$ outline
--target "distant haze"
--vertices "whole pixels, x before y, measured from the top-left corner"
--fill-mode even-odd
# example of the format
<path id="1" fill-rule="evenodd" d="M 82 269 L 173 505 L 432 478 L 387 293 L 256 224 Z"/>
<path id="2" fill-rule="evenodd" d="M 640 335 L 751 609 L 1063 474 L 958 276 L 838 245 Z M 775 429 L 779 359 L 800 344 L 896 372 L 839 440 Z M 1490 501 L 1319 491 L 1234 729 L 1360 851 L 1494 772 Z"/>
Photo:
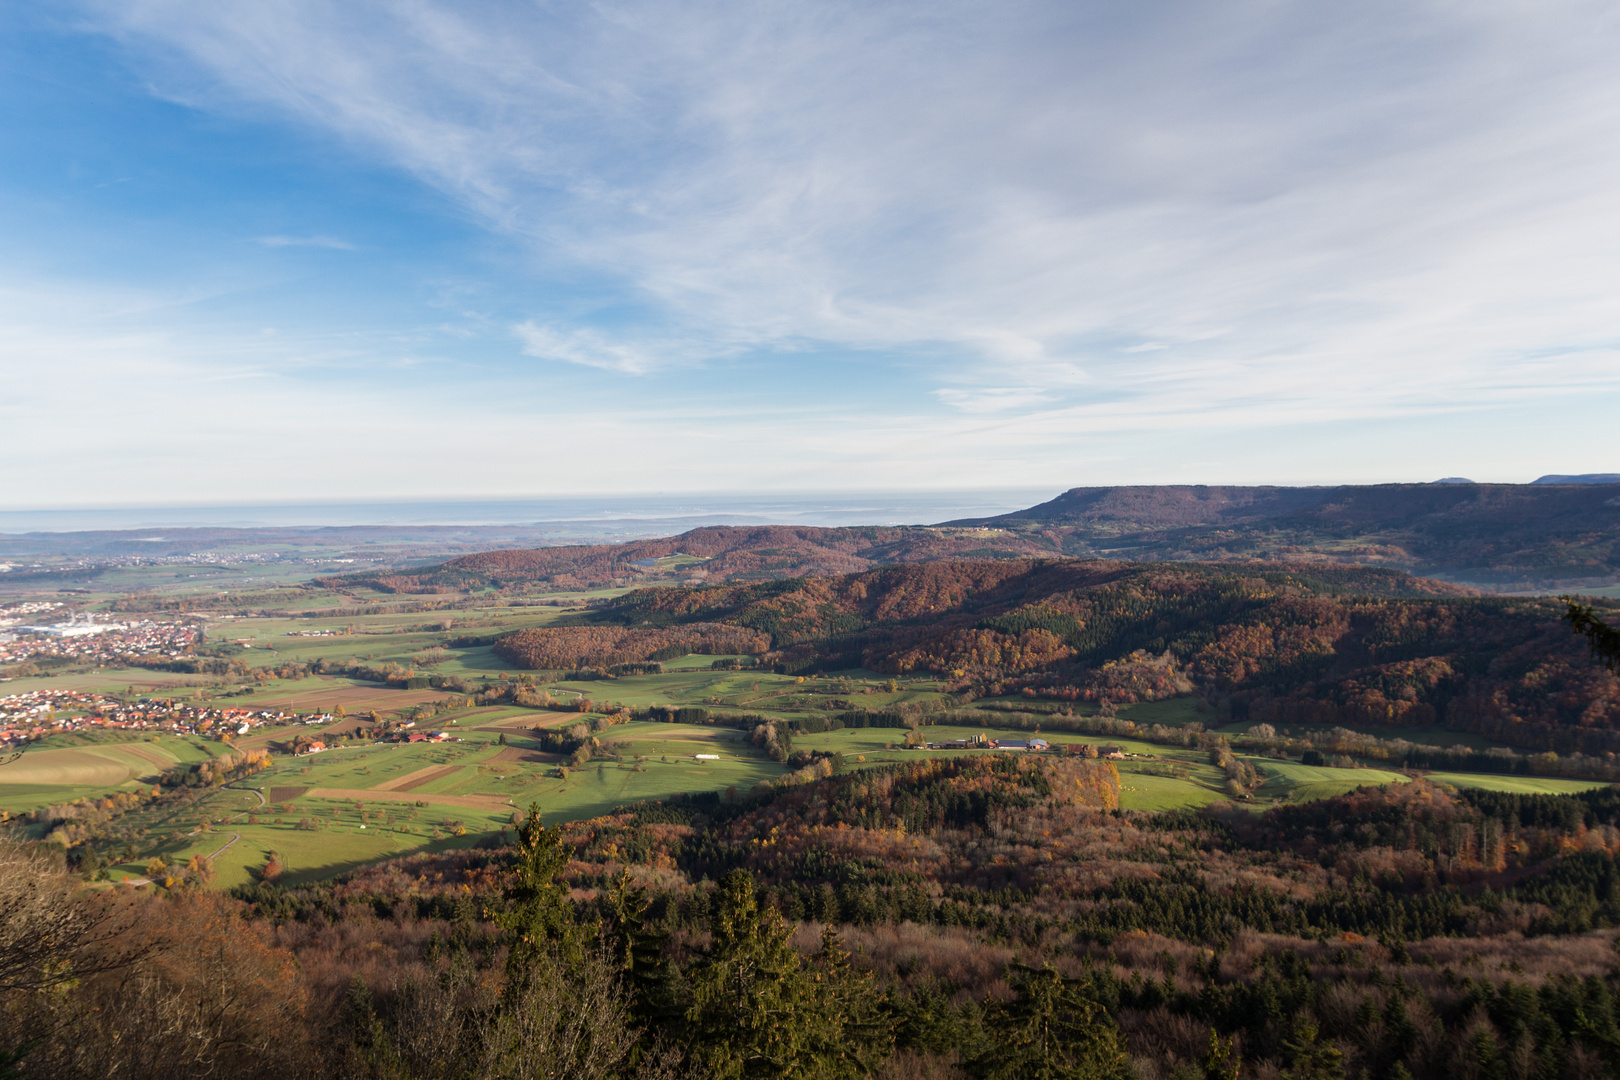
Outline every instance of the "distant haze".
<path id="1" fill-rule="evenodd" d="M 610 498 L 552 498 L 168 507 L 127 507 L 13 511 L 0 510 L 0 534 L 175 528 L 223 528 L 238 529 L 370 525 L 405 526 L 576 523 L 593 526 L 591 536 L 608 529 L 625 536 L 665 535 L 704 525 L 773 523 L 820 526 L 924 524 L 961 517 L 991 516 L 1017 510 L 1053 495 L 1046 489 L 1011 489 L 996 492 L 822 493 L 797 497 L 756 495 L 651 495 Z"/>

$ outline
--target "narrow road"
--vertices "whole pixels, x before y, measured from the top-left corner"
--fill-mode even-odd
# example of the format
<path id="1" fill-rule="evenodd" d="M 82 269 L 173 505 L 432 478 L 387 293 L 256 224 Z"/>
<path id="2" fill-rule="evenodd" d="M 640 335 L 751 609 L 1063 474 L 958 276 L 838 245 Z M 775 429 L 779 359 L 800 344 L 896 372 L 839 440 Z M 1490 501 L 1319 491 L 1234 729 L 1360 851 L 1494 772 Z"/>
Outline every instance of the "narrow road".
<path id="1" fill-rule="evenodd" d="M 211 861 L 215 859 L 241 839 L 240 834 L 228 834 L 231 838 L 227 843 L 206 857 Z M 239 788 L 235 786 L 241 781 L 234 781 L 222 786 L 252 792 L 259 798 L 259 807 L 267 806 L 267 799 L 261 790 L 250 788 Z M 152 879 L 147 877 L 131 878 L 119 883 L 135 886 L 152 884 Z M 227 818 L 225 823 L 229 823 L 231 818 Z"/>
<path id="2" fill-rule="evenodd" d="M 225 784 L 224 787 L 251 792 L 257 796 L 259 800 L 259 806 L 262 807 L 267 804 L 267 800 L 261 789 L 247 788 L 236 787 L 242 782 L 238 780 Z"/>
<path id="3" fill-rule="evenodd" d="M 226 844 L 205 858 L 212 860 L 216 858 L 236 843 L 240 838 L 240 834 L 230 834 L 231 838 Z"/>

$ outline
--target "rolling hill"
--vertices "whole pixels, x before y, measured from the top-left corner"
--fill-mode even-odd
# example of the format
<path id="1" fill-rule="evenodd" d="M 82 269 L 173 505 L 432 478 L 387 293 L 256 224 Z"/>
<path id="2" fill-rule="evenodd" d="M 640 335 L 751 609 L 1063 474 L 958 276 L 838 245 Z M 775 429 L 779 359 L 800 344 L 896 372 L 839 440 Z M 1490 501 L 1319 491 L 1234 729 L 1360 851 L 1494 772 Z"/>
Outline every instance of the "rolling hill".
<path id="1" fill-rule="evenodd" d="M 481 591 L 581 590 L 671 581 L 706 584 L 856 573 L 882 566 L 961 559 L 1014 559 L 1057 556 L 1162 561 L 1334 563 L 1393 568 L 1495 591 L 1559 590 L 1620 582 L 1620 484 L 1585 482 L 1490 485 L 1469 482 L 1337 487 L 1239 487 L 1161 486 L 1076 488 L 1037 506 L 997 517 L 960 520 L 932 526 L 827 528 L 778 526 L 704 527 L 670 537 L 621 543 L 498 550 L 465 555 L 431 566 L 319 579 L 325 586 L 359 585 L 394 593 L 441 594 Z"/>
<path id="2" fill-rule="evenodd" d="M 1160 486 L 1075 488 L 1045 503 L 1006 515 L 947 523 L 959 527 L 996 527 L 1027 535 L 1059 537 L 1065 554 L 1140 559 L 1321 559 L 1389 566 L 1484 586 L 1506 587 L 1606 582 L 1620 576 L 1620 484 L 1569 477 L 1570 482 L 1511 485 L 1462 482 L 1326 487 L 1254 487 Z"/>
<path id="3" fill-rule="evenodd" d="M 1558 601 L 1470 596 L 1458 587 L 1373 568 L 1109 562 L 1102 560 L 975 560 L 886 567 L 852 575 L 694 588 L 637 589 L 564 623 L 497 642 L 496 651 L 518 665 L 533 655 L 564 655 L 584 667 L 618 662 L 611 649 L 591 657 L 604 627 L 662 630 L 723 625 L 754 632 L 771 642 L 760 661 L 788 674 L 858 668 L 904 676 L 931 674 L 962 699 L 1016 695 L 1029 700 L 1126 704 L 1198 693 L 1230 721 L 1417 728 L 1445 726 L 1532 750 L 1604 756 L 1620 752 L 1620 679 L 1587 658 L 1585 643 L 1570 632 Z"/>

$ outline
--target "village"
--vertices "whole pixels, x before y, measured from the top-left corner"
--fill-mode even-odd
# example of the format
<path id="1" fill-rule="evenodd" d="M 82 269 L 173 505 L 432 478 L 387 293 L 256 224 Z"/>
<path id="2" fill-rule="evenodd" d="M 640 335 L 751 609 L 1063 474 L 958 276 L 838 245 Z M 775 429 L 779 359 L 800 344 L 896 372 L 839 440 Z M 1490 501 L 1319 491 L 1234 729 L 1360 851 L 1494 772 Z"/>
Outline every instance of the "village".
<path id="1" fill-rule="evenodd" d="M 159 654 L 172 657 L 183 653 L 198 643 L 200 630 L 190 622 L 163 622 L 140 620 L 124 623 L 102 623 L 79 617 L 65 622 L 0 626 L 0 664 L 46 659 L 101 662 L 111 662 L 123 657 Z"/>
<path id="2" fill-rule="evenodd" d="M 298 714 L 272 709 L 216 708 L 163 699 L 143 698 L 130 703 L 100 694 L 70 690 L 39 690 L 0 698 L 0 748 L 16 747 L 53 734 L 90 731 L 139 731 L 233 739 L 264 726 L 309 725 L 329 723 L 334 717 L 325 713 Z"/>

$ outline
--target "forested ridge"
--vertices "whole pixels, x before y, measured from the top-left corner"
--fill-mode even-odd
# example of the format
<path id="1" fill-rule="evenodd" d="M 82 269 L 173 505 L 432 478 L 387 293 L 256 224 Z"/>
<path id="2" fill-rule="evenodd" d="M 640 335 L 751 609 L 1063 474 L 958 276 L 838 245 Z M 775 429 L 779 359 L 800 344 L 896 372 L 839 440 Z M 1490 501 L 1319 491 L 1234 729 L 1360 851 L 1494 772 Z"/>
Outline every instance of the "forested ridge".
<path id="1" fill-rule="evenodd" d="M 161 898 L 80 892 L 38 857 L 6 849 L 0 958 L 6 1029 L 22 1076 L 465 1077 L 527 1076 L 1082 1077 L 1604 1077 L 1619 1066 L 1620 921 L 1620 804 L 1611 788 L 1571 797 L 1461 792 L 1423 780 L 1270 811 L 1149 814 L 1118 810 L 1118 776 L 1106 761 L 1002 757 L 924 760 L 742 795 L 686 797 L 546 830 L 531 816 L 503 844 L 375 864 L 328 885 L 287 888 L 265 880 L 224 897 L 181 886 Z M 66 913 L 65 933 L 38 933 Z"/>
<path id="2" fill-rule="evenodd" d="M 700 528 L 674 537 L 600 545 L 577 545 L 483 552 L 410 572 L 370 573 L 320 579 L 317 584 L 332 587 L 367 586 L 387 592 L 436 594 L 486 590 L 585 589 L 627 584 L 648 577 L 681 576 L 697 583 L 716 581 L 756 581 L 857 572 L 878 565 L 964 558 L 1015 558 L 1062 553 L 1054 538 L 1011 534 L 1001 529 L 905 527 L 860 527 L 838 528 L 758 526 Z M 677 570 L 659 570 L 650 563 L 685 555 Z"/>
<path id="3" fill-rule="evenodd" d="M 1301 487 L 1144 486 L 1075 488 L 1044 504 L 1000 516 L 947 523 L 1001 527 L 1021 532 L 1062 536 L 1067 554 L 1113 554 L 1139 559 L 1297 558 L 1311 554 L 1445 575 L 1479 583 L 1527 583 L 1577 579 L 1610 580 L 1620 571 L 1620 484 L 1480 484 L 1464 483 Z"/>
<path id="4" fill-rule="evenodd" d="M 1304 488 L 1168 486 L 1076 488 L 1044 504 L 1005 515 L 926 526 L 825 528 L 778 526 L 708 527 L 666 538 L 621 543 L 493 551 L 459 557 L 429 568 L 325 578 L 319 584 L 339 588 L 363 586 L 400 594 L 589 589 L 676 577 L 696 583 L 741 582 L 856 573 L 882 566 L 946 560 L 1056 556 L 1183 562 L 1285 561 L 1317 567 L 1347 564 L 1402 570 L 1492 587 L 1562 587 L 1560 583 L 1610 583 L 1620 577 L 1620 485 L 1395 484 Z"/>
<path id="5" fill-rule="evenodd" d="M 902 675 L 932 673 L 960 700 L 1010 694 L 1055 704 L 1122 704 L 1199 694 L 1221 718 L 1281 724 L 1451 728 L 1531 751 L 1604 756 L 1620 752 L 1620 678 L 1589 660 L 1586 646 L 1564 621 L 1565 604 L 1552 598 L 1477 597 L 1397 572 L 1364 568 L 1121 563 L 1090 560 L 978 560 L 889 567 L 854 575 L 704 587 L 637 589 L 579 618 L 585 625 L 542 632 L 558 656 L 596 664 L 587 647 L 604 626 L 661 631 L 726 623 L 769 640 L 759 659 L 787 673 L 855 667 Z"/>
<path id="6" fill-rule="evenodd" d="M 528 629 L 502 637 L 494 644 L 497 654 L 522 668 L 572 669 L 621 665 L 642 662 L 655 662 L 692 654 L 755 654 L 769 648 L 769 637 L 753 629 L 716 623 L 691 623 L 673 627 L 627 628 L 614 626 Z"/>

